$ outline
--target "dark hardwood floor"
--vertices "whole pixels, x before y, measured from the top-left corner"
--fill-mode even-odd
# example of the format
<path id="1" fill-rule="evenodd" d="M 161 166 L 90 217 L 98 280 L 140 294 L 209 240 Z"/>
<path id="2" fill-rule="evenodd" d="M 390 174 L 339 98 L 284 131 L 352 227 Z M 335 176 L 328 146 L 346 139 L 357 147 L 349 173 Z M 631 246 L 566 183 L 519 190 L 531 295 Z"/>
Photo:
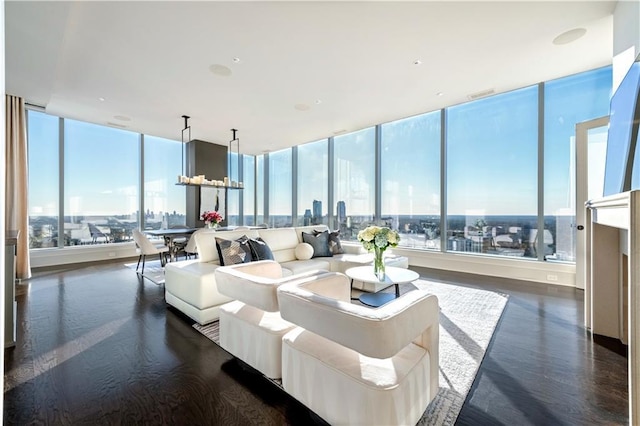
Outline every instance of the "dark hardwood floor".
<path id="1" fill-rule="evenodd" d="M 121 262 L 36 272 L 34 278 L 18 287 L 18 342 L 15 348 L 5 350 L 4 423 L 10 425 L 41 424 L 133 424 L 244 425 L 321 424 L 321 420 L 303 406 L 193 329 L 189 320 L 164 304 L 164 286 L 139 277 Z M 595 344 L 582 325 L 582 293 L 575 290 L 536 284 L 415 268 L 425 278 L 496 290 L 511 296 L 457 423 L 461 425 L 560 425 L 627 424 L 627 363 L 623 347 L 605 339 Z"/>

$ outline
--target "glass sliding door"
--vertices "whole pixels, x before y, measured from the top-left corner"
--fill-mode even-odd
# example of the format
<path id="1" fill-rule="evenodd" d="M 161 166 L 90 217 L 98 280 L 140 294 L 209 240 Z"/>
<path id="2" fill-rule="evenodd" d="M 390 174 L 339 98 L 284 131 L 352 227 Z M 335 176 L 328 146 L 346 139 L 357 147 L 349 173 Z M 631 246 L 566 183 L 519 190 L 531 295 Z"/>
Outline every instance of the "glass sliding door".
<path id="1" fill-rule="evenodd" d="M 611 67 L 600 69 L 562 78 L 545 83 L 544 107 L 545 111 L 544 174 L 544 216 L 545 226 L 551 233 L 549 240 L 554 242 L 553 249 L 546 249 L 545 260 L 566 261 L 574 262 L 576 258 L 576 235 L 575 231 L 576 215 L 575 195 L 576 191 L 576 144 L 575 135 L 577 123 L 607 115 L 612 82 Z"/>

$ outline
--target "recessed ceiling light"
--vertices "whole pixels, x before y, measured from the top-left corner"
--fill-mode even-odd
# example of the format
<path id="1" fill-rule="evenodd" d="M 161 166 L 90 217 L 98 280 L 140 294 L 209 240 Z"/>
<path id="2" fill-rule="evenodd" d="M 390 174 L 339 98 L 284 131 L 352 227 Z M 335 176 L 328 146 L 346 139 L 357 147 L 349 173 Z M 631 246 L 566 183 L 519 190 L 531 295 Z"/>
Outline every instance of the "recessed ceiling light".
<path id="1" fill-rule="evenodd" d="M 306 104 L 297 104 L 293 107 L 297 110 L 300 111 L 308 111 L 310 108 L 310 106 Z"/>
<path id="2" fill-rule="evenodd" d="M 442 92 L 438 92 L 436 95 L 439 97 L 443 96 L 443 93 Z"/>
<path id="3" fill-rule="evenodd" d="M 223 65 L 218 64 L 214 64 L 209 67 L 210 72 L 211 72 L 216 75 L 226 77 L 231 75 L 232 73 L 231 69 Z"/>
<path id="4" fill-rule="evenodd" d="M 105 98 L 103 97 L 99 97 L 98 100 L 102 102 L 106 101 L 105 100 Z"/>
<path id="5" fill-rule="evenodd" d="M 412 63 L 415 65 L 419 65 L 423 62 L 420 60 L 416 60 Z"/>
<path id="6" fill-rule="evenodd" d="M 125 116 L 119 115 L 115 116 L 114 115 L 114 119 L 121 121 L 131 121 L 131 118 Z"/>
<path id="7" fill-rule="evenodd" d="M 322 100 L 318 99 L 315 101 L 316 106 L 317 105 L 318 105 L 322 103 Z"/>
<path id="8" fill-rule="evenodd" d="M 235 63 L 237 63 L 241 62 L 240 58 L 236 57 L 235 57 L 231 60 Z"/>
<path id="9" fill-rule="evenodd" d="M 562 45 L 570 43 L 577 40 L 582 37 L 586 34 L 587 30 L 583 28 L 577 28 L 565 32 L 559 35 L 553 40 L 553 44 L 558 45 Z"/>

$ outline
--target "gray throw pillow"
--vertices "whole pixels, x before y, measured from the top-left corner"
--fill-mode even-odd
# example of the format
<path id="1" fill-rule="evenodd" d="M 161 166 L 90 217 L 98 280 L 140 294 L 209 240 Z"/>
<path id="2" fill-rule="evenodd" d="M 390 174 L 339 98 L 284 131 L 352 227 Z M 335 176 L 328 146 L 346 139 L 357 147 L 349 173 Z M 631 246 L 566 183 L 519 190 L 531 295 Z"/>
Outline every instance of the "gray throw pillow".
<path id="1" fill-rule="evenodd" d="M 274 256 L 270 248 L 266 243 L 260 236 L 255 239 L 249 239 L 248 242 L 252 252 L 253 260 L 257 261 L 264 260 L 274 260 Z"/>
<path id="2" fill-rule="evenodd" d="M 218 251 L 220 263 L 221 266 L 252 262 L 253 258 L 249 243 L 249 239 L 247 236 L 243 236 L 235 240 L 228 240 L 216 237 L 216 246 Z"/>
<path id="3" fill-rule="evenodd" d="M 303 242 L 310 244 L 314 250 L 313 258 L 318 257 L 332 257 L 333 255 L 329 245 L 329 235 L 328 231 L 324 231 L 315 235 L 303 232 L 302 233 Z"/>
<path id="4" fill-rule="evenodd" d="M 331 251 L 334 255 L 339 254 L 343 254 L 344 250 L 341 245 L 340 236 L 340 230 L 337 230 L 329 232 L 329 246 Z M 314 235 L 321 233 L 321 231 L 313 230 Z"/>

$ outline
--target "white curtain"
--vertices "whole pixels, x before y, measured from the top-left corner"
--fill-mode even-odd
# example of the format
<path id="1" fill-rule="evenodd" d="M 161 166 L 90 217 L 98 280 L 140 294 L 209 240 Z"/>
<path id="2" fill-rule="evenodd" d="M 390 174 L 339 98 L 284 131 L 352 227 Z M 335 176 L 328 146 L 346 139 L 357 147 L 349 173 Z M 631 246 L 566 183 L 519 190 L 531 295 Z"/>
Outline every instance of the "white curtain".
<path id="1" fill-rule="evenodd" d="M 29 250 L 28 203 L 28 161 L 26 127 L 26 113 L 23 99 L 15 96 L 6 95 L 6 180 L 5 184 L 6 190 L 5 208 L 6 222 L 6 230 L 19 230 L 16 261 L 16 275 L 18 279 L 27 279 L 31 277 Z"/>

